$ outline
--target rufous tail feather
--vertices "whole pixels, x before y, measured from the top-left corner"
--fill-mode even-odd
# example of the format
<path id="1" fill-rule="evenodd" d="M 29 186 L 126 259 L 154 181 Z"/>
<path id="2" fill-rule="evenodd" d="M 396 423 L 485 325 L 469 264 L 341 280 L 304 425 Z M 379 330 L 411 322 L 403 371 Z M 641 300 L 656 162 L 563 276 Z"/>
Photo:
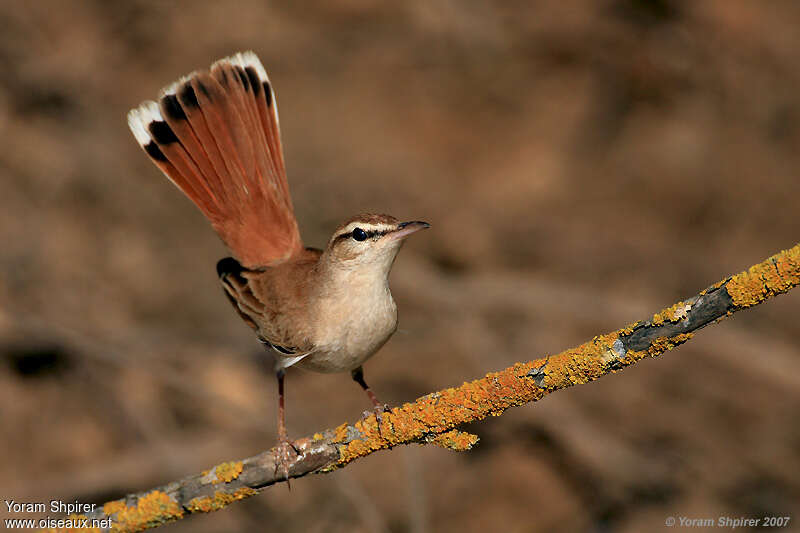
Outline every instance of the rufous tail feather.
<path id="1" fill-rule="evenodd" d="M 282 262 L 303 250 L 290 196 L 282 150 L 276 101 L 266 72 L 254 52 L 244 52 L 218 61 L 207 71 L 194 72 L 161 91 L 158 101 L 147 101 L 128 113 L 128 124 L 138 142 L 151 159 L 180 190 L 184 192 L 206 216 L 220 237 L 244 266 L 251 268 Z"/>

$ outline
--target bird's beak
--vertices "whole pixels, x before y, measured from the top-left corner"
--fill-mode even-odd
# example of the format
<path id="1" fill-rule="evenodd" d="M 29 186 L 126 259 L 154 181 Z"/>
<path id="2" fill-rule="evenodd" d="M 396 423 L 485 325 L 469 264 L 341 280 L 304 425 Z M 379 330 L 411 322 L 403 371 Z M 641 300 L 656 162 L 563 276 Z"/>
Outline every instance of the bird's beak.
<path id="1" fill-rule="evenodd" d="M 429 223 L 421 221 L 410 221 L 398 224 L 397 229 L 390 232 L 387 236 L 389 240 L 397 240 L 402 239 L 416 232 L 430 227 Z"/>

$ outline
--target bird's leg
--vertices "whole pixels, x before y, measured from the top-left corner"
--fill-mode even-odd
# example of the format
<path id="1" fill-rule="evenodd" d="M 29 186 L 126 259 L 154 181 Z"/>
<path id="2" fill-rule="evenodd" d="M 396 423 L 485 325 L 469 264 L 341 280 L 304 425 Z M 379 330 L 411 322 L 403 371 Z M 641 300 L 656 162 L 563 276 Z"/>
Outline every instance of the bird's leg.
<path id="1" fill-rule="evenodd" d="M 293 458 L 293 453 L 296 457 L 297 453 L 288 438 L 285 422 L 285 404 L 284 383 L 285 369 L 282 368 L 277 370 L 276 374 L 278 382 L 278 391 L 279 395 L 278 410 L 278 443 L 276 447 L 275 464 L 275 472 L 277 475 L 279 467 L 290 489 L 289 472 L 289 466 Z"/>
<path id="2" fill-rule="evenodd" d="M 382 415 L 388 408 L 387 404 L 382 404 L 364 380 L 363 372 L 363 368 L 360 366 L 351 372 L 353 380 L 359 384 L 366 393 L 373 405 L 373 410 L 377 421 L 379 436 L 381 433 Z"/>

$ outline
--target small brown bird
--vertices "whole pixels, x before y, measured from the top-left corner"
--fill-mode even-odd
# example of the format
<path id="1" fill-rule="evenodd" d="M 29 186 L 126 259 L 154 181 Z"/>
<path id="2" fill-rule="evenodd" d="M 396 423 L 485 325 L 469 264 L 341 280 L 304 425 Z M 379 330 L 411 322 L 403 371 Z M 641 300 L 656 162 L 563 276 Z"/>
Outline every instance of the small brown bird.
<path id="1" fill-rule="evenodd" d="M 366 391 L 378 415 L 384 409 L 363 379 L 362 364 L 380 349 L 397 328 L 397 309 L 389 289 L 388 274 L 405 237 L 430 226 L 424 221 L 399 222 L 390 215 L 365 214 L 350 218 L 336 229 L 324 251 L 302 246 L 286 179 L 275 96 L 265 70 L 254 52 L 244 52 L 215 62 L 208 71 L 197 71 L 162 90 L 158 101 L 146 101 L 128 114 L 128 124 L 139 144 L 166 176 L 202 211 L 234 256 L 220 260 L 217 269 L 223 288 L 237 312 L 274 356 L 279 391 L 278 458 L 286 479 L 292 452 L 284 423 L 284 369 L 295 366 L 326 373 L 350 371 L 355 381 Z"/>

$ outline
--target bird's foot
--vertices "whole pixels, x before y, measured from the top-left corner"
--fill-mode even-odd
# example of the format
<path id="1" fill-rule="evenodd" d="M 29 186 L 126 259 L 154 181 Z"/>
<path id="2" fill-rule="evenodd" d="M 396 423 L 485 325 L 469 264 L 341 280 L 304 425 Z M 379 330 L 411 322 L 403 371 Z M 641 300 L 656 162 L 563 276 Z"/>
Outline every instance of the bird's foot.
<path id="1" fill-rule="evenodd" d="M 289 468 L 292 463 L 298 456 L 298 452 L 289 439 L 285 436 L 280 436 L 277 444 L 274 449 L 275 465 L 275 475 L 281 474 L 283 478 L 287 481 L 287 486 L 291 489 L 289 474 Z"/>
<path id="2" fill-rule="evenodd" d="M 375 403 L 373 409 L 371 410 L 364 411 L 362 417 L 362 421 L 372 415 L 374 415 L 376 419 L 377 427 L 379 436 L 383 439 L 382 430 L 381 430 L 383 419 L 383 414 L 389 411 L 389 406 L 386 404 Z"/>

